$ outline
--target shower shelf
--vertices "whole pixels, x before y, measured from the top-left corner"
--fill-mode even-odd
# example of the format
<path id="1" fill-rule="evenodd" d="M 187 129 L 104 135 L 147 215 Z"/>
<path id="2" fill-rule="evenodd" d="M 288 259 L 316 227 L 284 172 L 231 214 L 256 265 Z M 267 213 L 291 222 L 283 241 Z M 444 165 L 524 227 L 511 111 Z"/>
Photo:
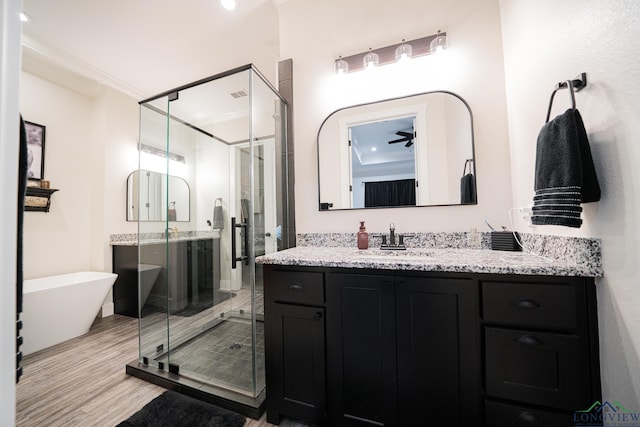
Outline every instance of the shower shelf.
<path id="1" fill-rule="evenodd" d="M 27 187 L 26 191 L 25 204 L 24 211 L 49 212 L 51 200 L 51 195 L 55 192 L 60 190 L 56 189 L 50 188 L 30 187 Z"/>

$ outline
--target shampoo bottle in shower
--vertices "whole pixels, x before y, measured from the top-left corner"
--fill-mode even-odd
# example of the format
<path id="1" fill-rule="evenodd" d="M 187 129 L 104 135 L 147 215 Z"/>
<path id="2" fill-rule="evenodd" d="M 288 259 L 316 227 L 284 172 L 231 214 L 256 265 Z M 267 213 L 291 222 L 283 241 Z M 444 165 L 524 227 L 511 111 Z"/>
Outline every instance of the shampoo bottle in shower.
<path id="1" fill-rule="evenodd" d="M 360 228 L 358 233 L 357 234 L 357 243 L 358 249 L 368 249 L 369 237 L 364 224 L 364 221 L 360 221 Z"/>

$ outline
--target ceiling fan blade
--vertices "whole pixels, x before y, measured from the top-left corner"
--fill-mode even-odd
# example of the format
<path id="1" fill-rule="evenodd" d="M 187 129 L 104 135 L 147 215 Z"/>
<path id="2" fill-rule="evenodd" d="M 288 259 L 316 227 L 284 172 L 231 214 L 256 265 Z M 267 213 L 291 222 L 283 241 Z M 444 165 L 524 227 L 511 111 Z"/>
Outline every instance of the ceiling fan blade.
<path id="1" fill-rule="evenodd" d="M 395 139 L 397 140 L 388 141 L 389 145 L 390 144 L 396 143 L 403 142 L 410 140 L 411 138 L 404 137 L 406 138 Z"/>
<path id="2" fill-rule="evenodd" d="M 413 140 L 409 140 L 405 145 L 406 148 L 407 146 L 407 148 L 413 145 Z"/>
<path id="3" fill-rule="evenodd" d="M 397 131 L 396 134 L 400 136 L 402 136 L 406 138 L 413 138 L 414 136 L 413 132 Z"/>

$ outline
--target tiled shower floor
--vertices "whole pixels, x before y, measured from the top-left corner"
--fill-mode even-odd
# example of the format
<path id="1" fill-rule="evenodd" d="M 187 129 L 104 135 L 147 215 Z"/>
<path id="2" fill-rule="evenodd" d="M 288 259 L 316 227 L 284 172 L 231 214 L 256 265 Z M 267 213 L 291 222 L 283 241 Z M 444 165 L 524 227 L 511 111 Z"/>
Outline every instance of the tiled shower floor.
<path id="1" fill-rule="evenodd" d="M 170 356 L 164 356 L 156 360 L 179 365 L 180 375 L 188 376 L 198 380 L 208 382 L 238 391 L 253 394 L 252 353 L 251 324 L 248 320 L 231 317 L 171 351 Z M 256 324 L 256 367 L 257 391 L 263 389 L 265 385 L 264 340 L 264 323 L 259 321 Z"/>

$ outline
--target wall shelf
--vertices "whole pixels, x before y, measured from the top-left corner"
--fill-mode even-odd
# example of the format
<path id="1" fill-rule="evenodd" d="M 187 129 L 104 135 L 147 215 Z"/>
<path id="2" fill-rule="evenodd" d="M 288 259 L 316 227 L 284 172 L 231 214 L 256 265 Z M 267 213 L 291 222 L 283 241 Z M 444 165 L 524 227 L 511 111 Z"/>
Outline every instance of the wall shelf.
<path id="1" fill-rule="evenodd" d="M 49 212 L 51 199 L 50 199 L 51 195 L 59 189 L 48 188 L 34 187 L 27 187 L 26 191 L 25 206 L 24 211 Z"/>

